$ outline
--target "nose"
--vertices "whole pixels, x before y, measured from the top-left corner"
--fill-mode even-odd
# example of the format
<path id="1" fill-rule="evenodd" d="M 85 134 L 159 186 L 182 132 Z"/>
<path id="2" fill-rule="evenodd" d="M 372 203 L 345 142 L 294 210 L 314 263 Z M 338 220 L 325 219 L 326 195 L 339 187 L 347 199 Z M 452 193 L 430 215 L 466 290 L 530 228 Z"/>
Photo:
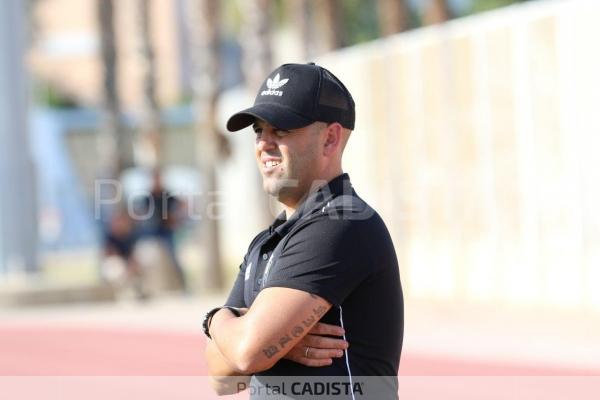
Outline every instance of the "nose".
<path id="1" fill-rule="evenodd" d="M 260 151 L 266 151 L 271 149 L 276 148 L 276 141 L 275 143 L 276 136 L 271 129 L 263 129 L 259 136 L 257 136 L 256 143 L 257 149 Z"/>

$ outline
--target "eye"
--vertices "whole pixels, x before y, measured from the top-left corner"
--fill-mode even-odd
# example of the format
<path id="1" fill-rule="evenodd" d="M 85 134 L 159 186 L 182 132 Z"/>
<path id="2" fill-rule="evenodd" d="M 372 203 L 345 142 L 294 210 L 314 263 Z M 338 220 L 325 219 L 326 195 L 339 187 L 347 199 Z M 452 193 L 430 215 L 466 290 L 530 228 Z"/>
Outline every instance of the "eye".
<path id="1" fill-rule="evenodd" d="M 261 137 L 260 136 L 262 132 L 262 128 L 258 127 L 254 127 L 253 129 L 255 134 L 256 134 L 257 137 Z"/>
<path id="2" fill-rule="evenodd" d="M 279 137 L 283 137 L 288 135 L 289 133 L 290 135 L 290 131 L 286 130 L 279 129 L 275 130 L 275 134 Z"/>

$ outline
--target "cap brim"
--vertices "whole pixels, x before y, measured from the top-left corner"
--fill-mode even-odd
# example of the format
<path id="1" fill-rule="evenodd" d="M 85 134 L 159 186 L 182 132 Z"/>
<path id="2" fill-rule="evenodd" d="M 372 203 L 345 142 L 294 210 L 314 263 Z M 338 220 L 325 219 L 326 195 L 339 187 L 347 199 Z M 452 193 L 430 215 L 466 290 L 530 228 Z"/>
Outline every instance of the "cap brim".
<path id="1" fill-rule="evenodd" d="M 232 132 L 238 131 L 251 125 L 258 119 L 264 120 L 269 124 L 278 128 L 287 130 L 301 128 L 315 122 L 288 109 L 277 104 L 267 103 L 262 103 L 237 113 L 230 117 L 226 125 L 227 129 Z"/>

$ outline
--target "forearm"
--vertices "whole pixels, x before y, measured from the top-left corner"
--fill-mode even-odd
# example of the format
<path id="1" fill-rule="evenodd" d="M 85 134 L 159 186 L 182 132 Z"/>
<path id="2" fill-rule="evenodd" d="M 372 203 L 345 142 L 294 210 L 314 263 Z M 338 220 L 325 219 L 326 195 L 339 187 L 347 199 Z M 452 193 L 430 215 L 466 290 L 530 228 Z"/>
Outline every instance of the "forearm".
<path id="1" fill-rule="evenodd" d="M 205 358 L 208 366 L 209 374 L 212 376 L 226 376 L 243 375 L 240 371 L 236 370 L 232 364 L 223 356 L 217 347 L 214 341 L 209 339 L 206 346 L 205 353 Z"/>
<path id="2" fill-rule="evenodd" d="M 216 313 L 212 320 L 210 330 L 213 341 L 214 349 L 223 357 L 223 361 L 232 369 L 240 374 L 250 374 L 264 370 L 271 366 L 265 364 L 262 369 L 257 369 L 257 357 L 256 353 L 253 349 L 252 343 L 254 342 L 252 334 L 253 330 L 249 325 L 249 320 L 245 317 L 236 317 L 230 311 L 225 309 Z"/>
<path id="3" fill-rule="evenodd" d="M 210 382 L 213 389 L 217 394 L 221 395 L 234 394 L 242 390 L 246 387 L 249 380 L 249 376 L 243 374 L 233 368 L 230 364 L 223 356 L 212 340 L 208 340 L 205 351 L 205 358 L 208 366 L 210 377 Z"/>
<path id="4" fill-rule="evenodd" d="M 214 315 L 210 327 L 210 333 L 219 351 L 234 369 L 248 375 L 270 369 L 280 359 L 298 342 L 327 311 L 331 305 L 321 298 L 299 290 L 283 288 L 269 288 L 262 291 L 246 314 L 237 318 L 230 310 L 222 309 Z"/>

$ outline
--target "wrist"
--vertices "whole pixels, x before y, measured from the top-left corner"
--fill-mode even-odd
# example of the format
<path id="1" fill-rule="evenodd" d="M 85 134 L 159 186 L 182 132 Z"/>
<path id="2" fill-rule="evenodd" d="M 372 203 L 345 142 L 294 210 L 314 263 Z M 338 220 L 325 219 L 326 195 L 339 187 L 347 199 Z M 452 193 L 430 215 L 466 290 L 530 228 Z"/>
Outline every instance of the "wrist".
<path id="1" fill-rule="evenodd" d="M 209 332 L 211 335 L 211 337 L 215 337 L 213 335 L 214 332 L 219 330 L 219 326 L 226 321 L 237 317 L 233 312 L 233 311 L 227 308 L 222 308 L 213 315 L 211 322 L 209 325 Z"/>
<path id="2" fill-rule="evenodd" d="M 204 332 L 208 338 L 212 338 L 211 332 L 213 323 L 216 319 L 215 318 L 219 314 L 218 319 L 226 319 L 238 317 L 242 315 L 242 314 L 238 308 L 227 306 L 217 307 L 211 310 L 205 315 L 203 323 L 203 328 Z M 223 310 L 227 310 L 227 312 L 222 312 Z"/>

